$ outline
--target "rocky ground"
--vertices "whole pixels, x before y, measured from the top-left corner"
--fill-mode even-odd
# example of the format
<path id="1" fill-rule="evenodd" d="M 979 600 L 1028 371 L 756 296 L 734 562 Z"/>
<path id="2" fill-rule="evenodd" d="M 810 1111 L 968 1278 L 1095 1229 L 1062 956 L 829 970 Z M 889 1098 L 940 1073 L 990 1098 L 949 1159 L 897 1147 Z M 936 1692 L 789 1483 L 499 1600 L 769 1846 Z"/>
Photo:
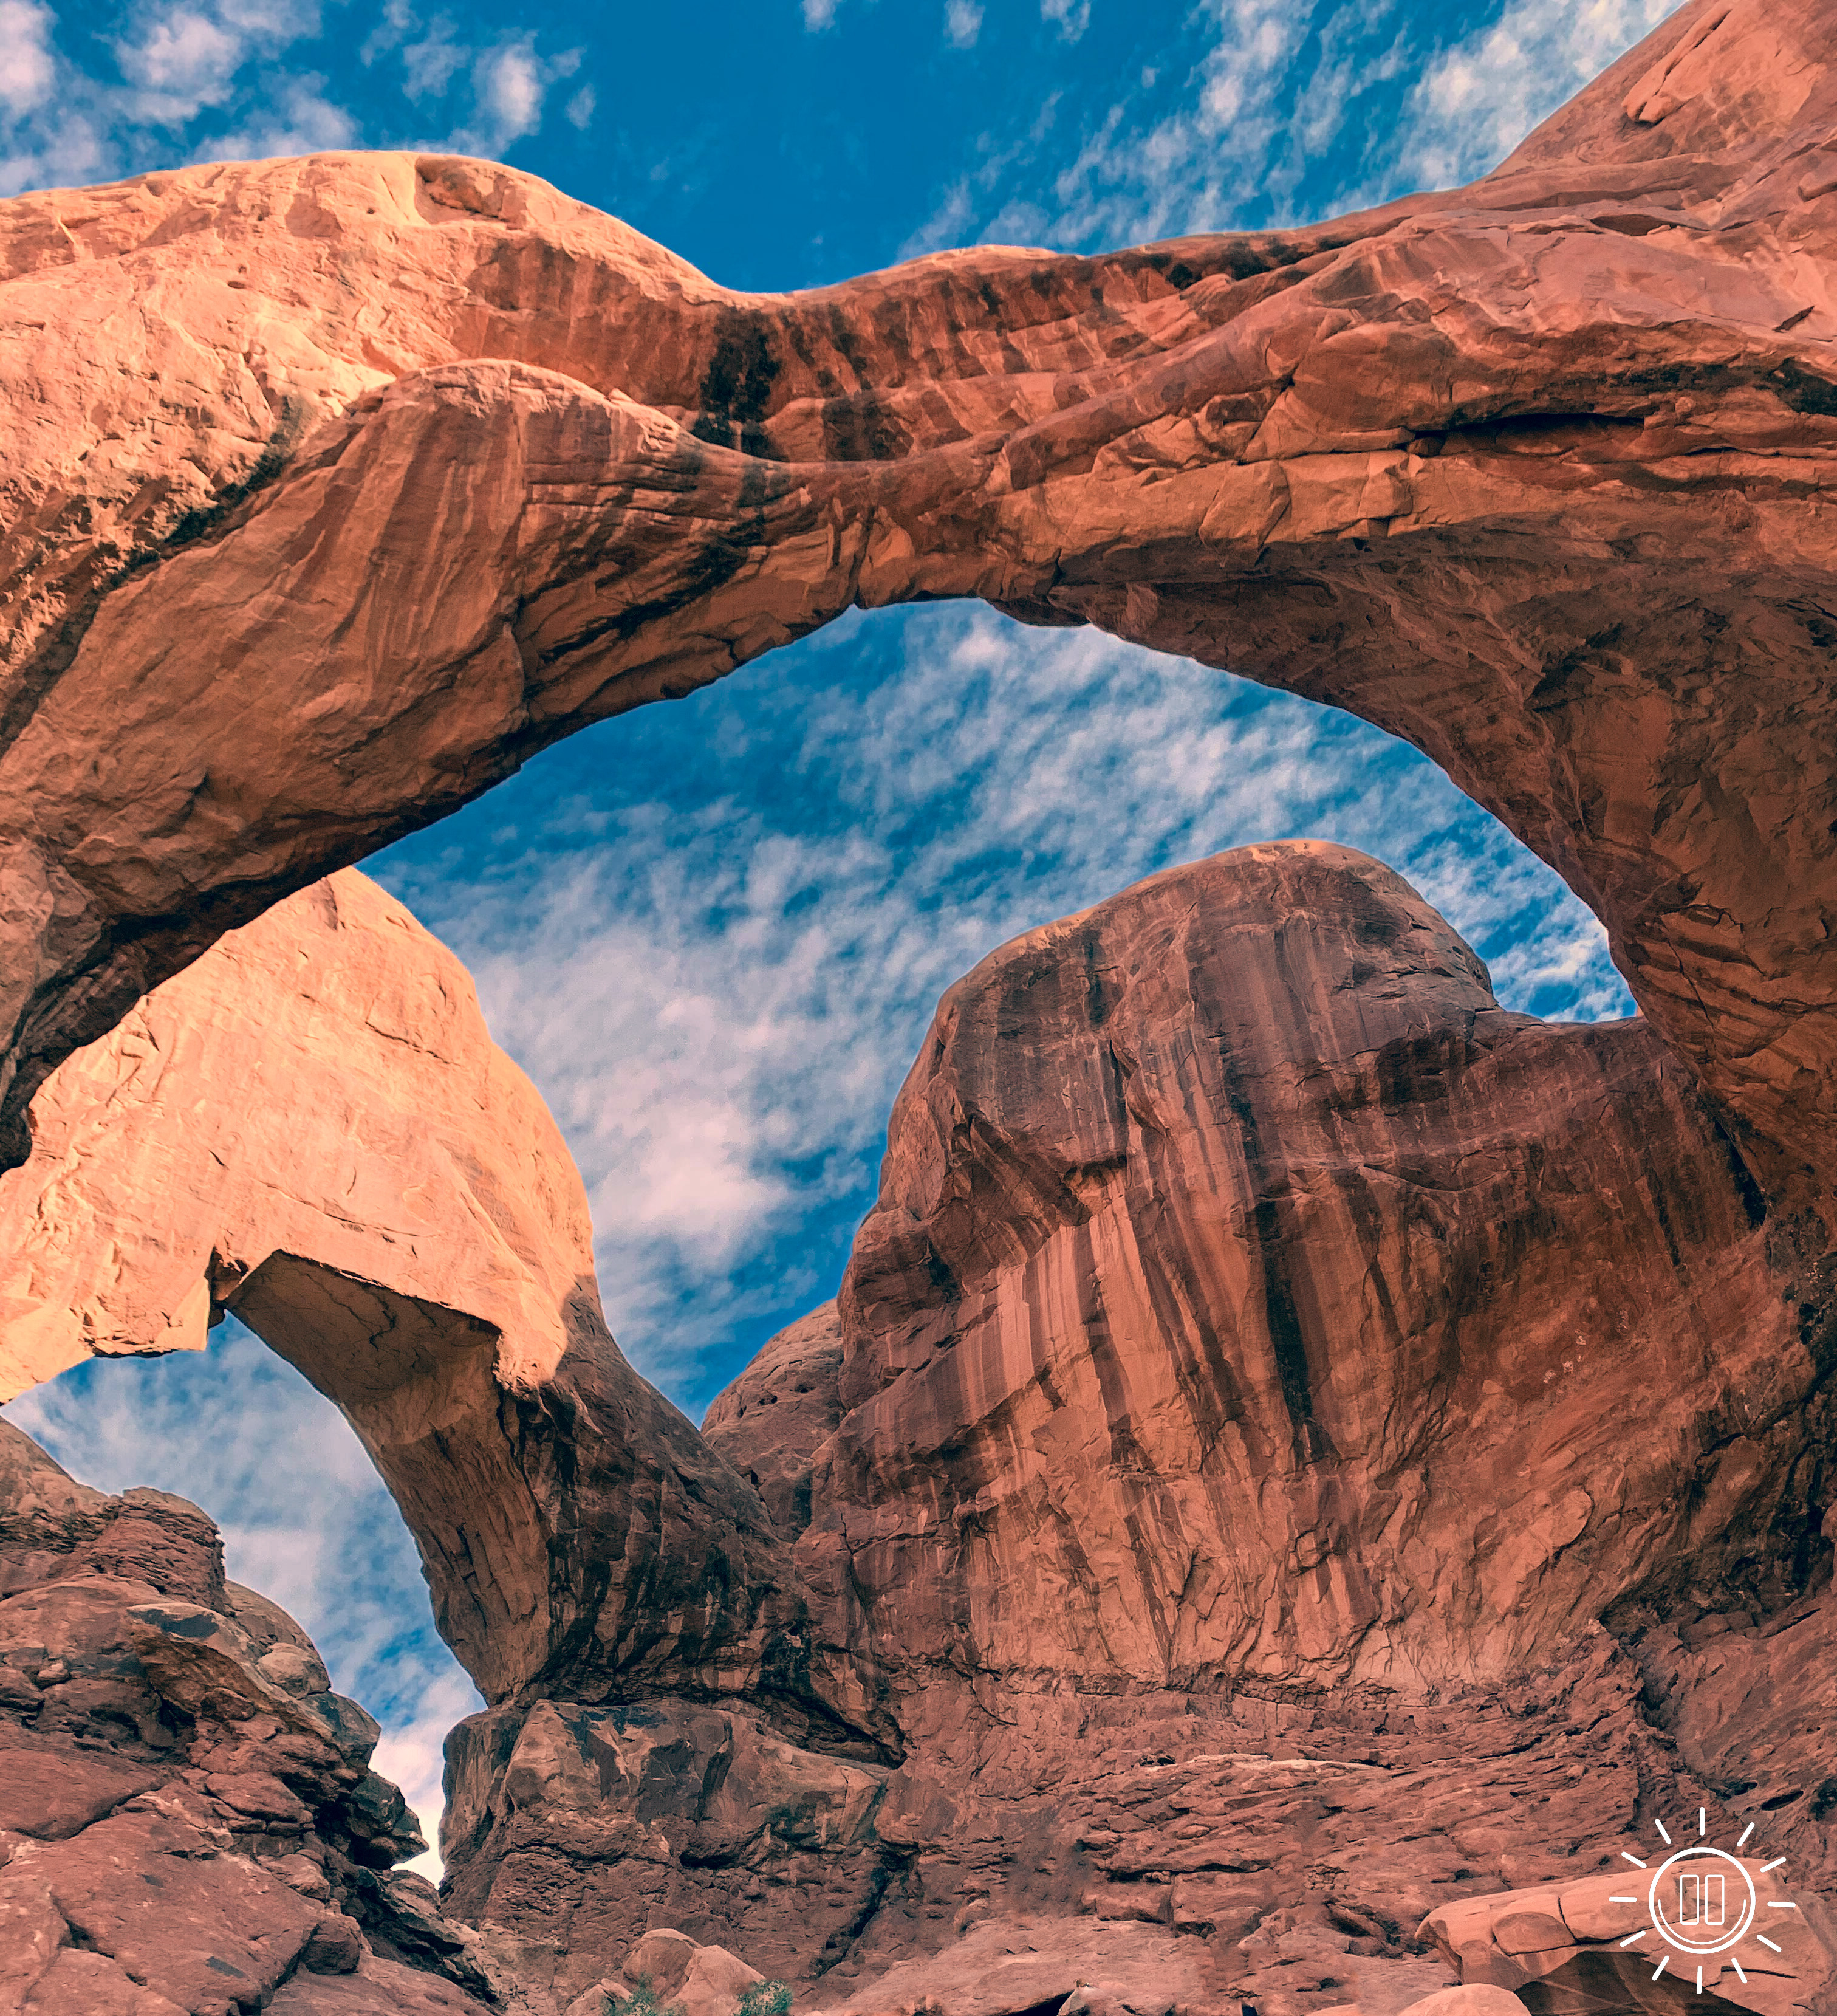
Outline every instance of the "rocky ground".
<path id="1" fill-rule="evenodd" d="M 151 1489 L 110 1497 L 74 1482 L 19 1431 L 0 1422 L 0 2007 L 44 2016 L 207 2016 L 271 2007 L 303 2015 L 357 2007 L 476 2013 L 485 1977 L 440 1913 L 433 1885 L 394 1866 L 426 1847 L 397 1788 L 368 1768 L 379 1728 L 358 1705 L 332 1692 L 322 1662 L 300 1627 L 260 1594 L 225 1581 L 217 1530 L 195 1505 Z M 361 2000 L 320 1983 L 361 1983 Z"/>

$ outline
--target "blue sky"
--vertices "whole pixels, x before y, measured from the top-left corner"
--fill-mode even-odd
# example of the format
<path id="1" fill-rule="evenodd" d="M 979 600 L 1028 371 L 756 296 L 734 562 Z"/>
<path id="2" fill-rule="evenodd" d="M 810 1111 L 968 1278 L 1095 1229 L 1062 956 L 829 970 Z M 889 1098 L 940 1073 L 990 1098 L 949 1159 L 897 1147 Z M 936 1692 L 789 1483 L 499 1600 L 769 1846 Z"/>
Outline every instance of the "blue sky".
<path id="1" fill-rule="evenodd" d="M 632 1359 L 693 1416 L 773 1330 L 832 1293 L 874 1184 L 888 1107 L 941 989 L 1004 939 L 1173 863 L 1254 839 L 1310 834 L 1360 845 L 1404 872 L 1486 956 L 1507 1004 L 1555 1017 L 1628 1012 L 1598 927 L 1559 882 L 1415 752 L 1346 716 L 1084 632 L 1027 632 L 979 610 L 936 607 L 850 618 L 688 700 L 649 708 L 566 743 L 469 809 L 365 864 L 469 963 L 494 1032 L 548 1096 L 588 1183 L 608 1316 Z M 624 218 L 734 286 L 791 287 L 827 282 L 935 247 L 994 240 L 1087 250 L 1184 231 L 1296 221 L 1476 174 L 1668 11 L 1659 0 L 1519 0 L 1453 6 L 1400 0 L 1214 0 L 1194 8 L 1088 0 L 780 0 L 681 10 L 209 0 L 113 8 L 0 0 L 0 193 L 211 159 L 343 146 L 430 146 L 500 157 Z M 81 1477 L 110 1489 L 151 1482 L 197 1499 L 225 1525 L 232 1574 L 284 1601 L 318 1637 L 340 1683 L 386 1722 L 381 1756 L 431 1823 L 438 1805 L 438 1737 L 476 1698 L 433 1634 L 412 1543 L 349 1430 L 326 1404 L 232 1323 L 203 1357 L 84 1367 L 6 1410 Z"/>

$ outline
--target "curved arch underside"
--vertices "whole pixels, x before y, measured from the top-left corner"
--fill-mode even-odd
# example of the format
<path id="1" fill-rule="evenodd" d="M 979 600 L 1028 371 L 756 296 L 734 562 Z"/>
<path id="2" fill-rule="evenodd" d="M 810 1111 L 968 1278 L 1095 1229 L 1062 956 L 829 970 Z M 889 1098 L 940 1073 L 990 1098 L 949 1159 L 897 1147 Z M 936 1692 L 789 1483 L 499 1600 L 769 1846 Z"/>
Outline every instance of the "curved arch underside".
<path id="1" fill-rule="evenodd" d="M 1604 918 L 1633 991 L 1789 1213 L 1828 1212 L 1837 1138 L 1834 1041 L 1832 443 L 1837 437 L 1832 19 L 1821 0 L 1698 0 L 1473 185 L 1304 230 L 1188 239 L 1091 259 L 998 249 L 944 254 L 803 296 L 735 296 L 610 219 L 507 169 L 445 158 L 349 155 L 196 170 L 0 206 L 0 310 L 25 334 L 3 402 L 9 617 L 0 685 L 0 830 L 12 1159 L 43 1075 L 229 926 L 480 791 L 574 728 L 704 682 L 854 606 L 976 595 L 1033 621 L 1085 622 L 1346 707 L 1418 743 L 1562 873 Z"/>

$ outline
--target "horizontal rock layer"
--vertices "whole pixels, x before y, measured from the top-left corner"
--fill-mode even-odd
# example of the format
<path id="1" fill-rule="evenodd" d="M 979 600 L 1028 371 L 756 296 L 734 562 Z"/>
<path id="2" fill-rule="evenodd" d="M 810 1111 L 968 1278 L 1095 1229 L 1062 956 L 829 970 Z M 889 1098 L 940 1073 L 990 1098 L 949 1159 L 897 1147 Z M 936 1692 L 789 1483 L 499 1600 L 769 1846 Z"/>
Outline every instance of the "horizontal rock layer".
<path id="1" fill-rule="evenodd" d="M 1693 0 L 1480 182 L 1301 231 L 1193 238 L 1089 260 L 1000 249 L 944 254 L 804 296 L 735 295 L 613 221 L 494 164 L 398 154 L 207 167 L 0 207 L 0 325 L 12 332 L 0 404 L 0 831 L 12 1154 L 36 1082 L 228 926 L 476 793 L 576 726 L 705 682 L 855 605 L 976 595 L 1037 621 L 1084 622 L 1345 706 L 1416 742 L 1562 873 L 1605 920 L 1634 993 L 1789 1211 L 1829 1214 L 1837 1143 L 1833 1021 L 1832 538 L 1837 77 L 1821 0 Z"/>

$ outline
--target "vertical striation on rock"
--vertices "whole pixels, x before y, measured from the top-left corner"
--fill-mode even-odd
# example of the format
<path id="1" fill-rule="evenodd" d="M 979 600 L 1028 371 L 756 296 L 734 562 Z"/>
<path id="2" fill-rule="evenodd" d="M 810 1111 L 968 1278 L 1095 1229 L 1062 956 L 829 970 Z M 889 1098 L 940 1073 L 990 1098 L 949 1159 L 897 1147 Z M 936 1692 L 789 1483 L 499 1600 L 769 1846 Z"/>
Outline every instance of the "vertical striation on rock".
<path id="1" fill-rule="evenodd" d="M 1645 1022 L 1552 1026 L 1498 1008 L 1482 963 L 1400 877 L 1345 848 L 1298 841 L 1249 848 L 1167 873 L 1001 948 L 947 993 L 893 1112 L 878 1203 L 858 1235 L 839 1301 L 839 1353 L 822 1309 L 775 1340 L 708 1412 L 707 1438 L 762 1485 L 832 1637 L 872 1652 L 893 1677 L 906 1754 L 880 1796 L 875 1831 L 911 1858 L 862 1948 L 881 1963 L 982 1921 L 1158 1924 L 1210 1942 L 1209 1990 L 1289 2012 L 1388 1994 L 1411 1958 L 1409 1910 L 1542 1879 L 1592 1878 L 1658 1799 L 1709 1802 L 1780 1774 L 1788 1683 L 1768 1721 L 1648 1730 L 1637 1706 L 1659 1617 L 1822 1618 L 1829 1583 L 1830 1371 L 1752 1177 L 1708 1104 Z M 1268 1798 L 1270 1772 L 1321 1770 L 1371 1771 L 1361 1797 Z M 1828 1874 L 1829 1852 L 1815 1826 L 1791 1841 L 1807 1878 Z M 1325 1902 L 1291 1857 L 1341 1870 Z M 1767 1669 L 1757 1661 L 1728 1699 L 1746 1710 Z M 1821 2007 L 1810 1978 L 1786 2002 Z"/>
<path id="2" fill-rule="evenodd" d="M 491 1697 L 448 1741 L 448 1893 L 489 1987 L 508 1952 L 531 2016 L 559 2016 L 662 1925 L 841 2001 L 982 1928 L 1102 1971 L 1149 1957 L 1279 2016 L 1440 1985 L 1403 1921 L 1497 1886 L 1593 1874 L 1662 1778 L 1713 1788 L 1752 1762 L 1738 1734 L 1648 1729 L 1637 1705 L 1670 1644 L 1655 1619 L 1821 1611 L 1828 1409 L 1756 1189 L 1698 1091 L 1645 1024 L 1554 1028 L 1497 1009 L 1480 962 L 1398 877 L 1343 848 L 1287 842 L 1175 869 L 1001 949 L 948 992 L 893 1114 L 879 1204 L 863 1228 L 839 1298 L 776 1338 L 710 1410 L 705 1442 L 635 1377 L 598 1324 L 579 1183 L 534 1093 L 489 1046 L 462 974 L 399 907 L 349 873 L 228 937 L 43 1089 L 34 1159 L 0 1179 L 12 1311 L 49 1373 L 89 1335 L 119 1351 L 199 1341 L 212 1305 L 235 1308 L 348 1412 L 422 1543 L 440 1622 Z M 323 1687 L 315 1656 L 286 1620 L 168 1544 L 128 1499 L 108 1522 L 110 1573 L 153 1562 L 171 1618 L 231 1617 L 230 1649 L 268 1684 Z M 236 1672 L 170 1649 L 168 1629 L 136 1651 L 149 1683 L 193 1715 L 251 1698 Z M 27 1464 L 0 1493 L 23 1522 L 86 1517 L 92 1495 Z M 409 1960 L 440 1957 L 438 1921 L 419 1921 Z M 134 1738 L 93 1770 L 138 1769 Z M 326 1997 L 289 1984 L 302 2016 Z"/>
<path id="3" fill-rule="evenodd" d="M 1823 1366 L 1802 1337 L 1756 1188 L 1709 1108 L 1645 1022 L 1553 1027 L 1499 1010 L 1479 959 L 1396 874 L 1322 843 L 1282 843 L 1175 869 L 1001 949 L 948 992 L 893 1111 L 879 1201 L 858 1237 L 842 1290 L 837 1429 L 813 1459 L 798 1563 L 860 1645 L 897 1661 L 1005 1675 L 1111 1673 L 1160 1686 L 1224 1672 L 1402 1685 L 1514 1670 L 1548 1640 L 1635 1592 L 1738 1586 L 1774 1604 L 1804 1586 L 1808 1450 L 1829 1436 Z M 736 1395 L 717 1406 L 714 1438 L 745 1470 L 776 1441 L 771 1416 Z"/>
<path id="4" fill-rule="evenodd" d="M 664 1933 L 850 1999 L 1007 2016 L 958 1992 L 1051 2002 L 1130 1970 L 1194 2011 L 1247 2000 L 1284 2016 L 1513 1985 L 1546 2016 L 1627 1989 L 1563 1914 L 1668 1797 L 1754 1802 L 1827 1882 L 1837 1755 L 1779 1705 L 1829 1654 L 1837 1146 L 1833 748 L 1833 17 L 1824 0 L 1693 0 L 1486 178 L 1330 225 L 1077 258 L 1000 250 L 947 254 L 806 297 L 735 297 L 614 222 L 493 165 L 404 154 L 207 167 L 0 204 L 0 319 L 17 331 L 0 401 L 0 1372 L 10 1391 L 98 1352 L 190 1348 L 230 1308 L 345 1409 L 417 1535 L 441 1628 L 491 1700 L 449 1739 L 449 1899 L 517 1954 L 516 1996 L 555 2016 Z M 1029 621 L 1089 624 L 1347 707 L 1418 743 L 1563 873 L 1605 920 L 1645 1019 L 1564 1028 L 1501 1011 L 1472 951 L 1389 869 L 1318 842 L 1257 847 L 1167 873 L 999 950 L 948 993 L 893 1112 L 881 1188 L 835 1305 L 781 1334 L 694 1430 L 631 1370 L 603 1324 L 580 1183 L 540 1100 L 492 1046 L 456 962 L 343 862 L 469 798 L 575 727 L 705 683 L 854 606 L 976 595 Z M 157 1492 L 102 1499 L 0 1433 L 0 1993 L 56 2010 L 153 1993 L 193 2014 L 459 2007 L 502 1984 L 393 1862 L 413 1840 L 309 1640 L 223 1574 L 209 1521 Z M 1827 2012 L 1824 1961 L 1808 1949 L 1745 2007 Z M 179 426 L 158 387 L 180 367 L 196 398 Z"/>

